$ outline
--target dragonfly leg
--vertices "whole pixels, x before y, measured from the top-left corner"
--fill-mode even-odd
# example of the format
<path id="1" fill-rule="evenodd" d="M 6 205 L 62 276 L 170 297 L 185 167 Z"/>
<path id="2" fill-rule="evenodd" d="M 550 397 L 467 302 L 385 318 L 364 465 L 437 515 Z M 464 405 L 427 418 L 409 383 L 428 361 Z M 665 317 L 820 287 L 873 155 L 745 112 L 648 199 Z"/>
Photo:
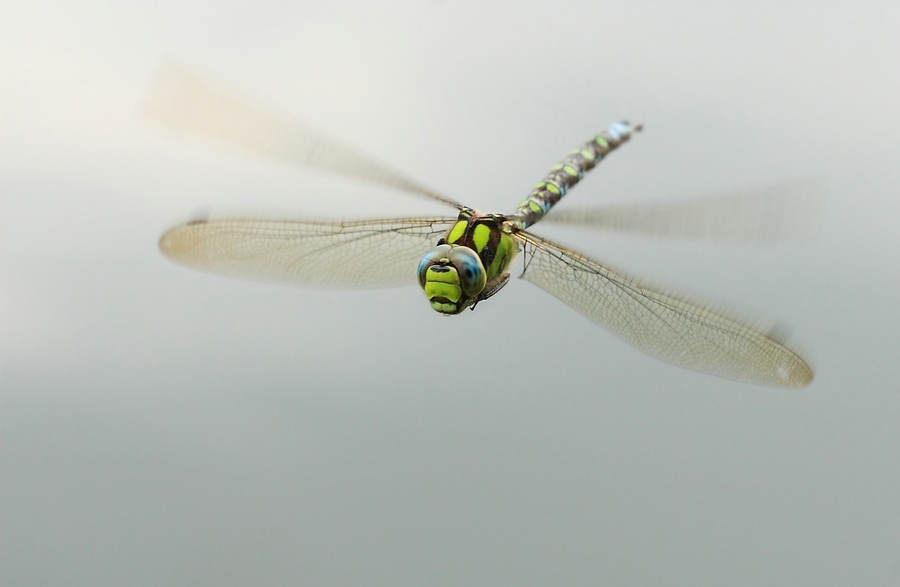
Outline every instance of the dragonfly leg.
<path id="1" fill-rule="evenodd" d="M 510 280 L 510 274 L 506 272 L 497 277 L 495 280 L 488 284 L 469 309 L 474 310 L 476 305 L 480 302 L 485 300 L 491 297 L 501 290 Z"/>

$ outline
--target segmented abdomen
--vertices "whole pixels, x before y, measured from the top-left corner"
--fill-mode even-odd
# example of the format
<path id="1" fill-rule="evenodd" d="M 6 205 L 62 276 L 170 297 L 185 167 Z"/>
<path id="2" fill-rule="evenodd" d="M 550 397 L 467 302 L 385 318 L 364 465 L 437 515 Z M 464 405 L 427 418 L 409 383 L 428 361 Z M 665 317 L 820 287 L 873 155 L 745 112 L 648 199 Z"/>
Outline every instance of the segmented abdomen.
<path id="1" fill-rule="evenodd" d="M 580 147 L 575 149 L 562 161 L 536 186 L 534 190 L 518 207 L 515 213 L 508 217 L 520 228 L 524 229 L 541 219 L 581 178 L 608 154 L 630 138 L 633 132 L 640 130 L 641 126 L 633 126 L 625 121 L 612 124 L 607 130 L 597 135 Z"/>

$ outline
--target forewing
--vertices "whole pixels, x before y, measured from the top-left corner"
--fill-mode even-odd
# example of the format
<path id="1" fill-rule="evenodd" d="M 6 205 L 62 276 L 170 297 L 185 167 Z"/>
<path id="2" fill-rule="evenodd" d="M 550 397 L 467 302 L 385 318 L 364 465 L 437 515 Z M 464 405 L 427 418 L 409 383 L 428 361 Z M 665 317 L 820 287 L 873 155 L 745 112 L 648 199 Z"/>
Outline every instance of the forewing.
<path id="1" fill-rule="evenodd" d="M 545 217 L 545 222 L 586 226 L 611 230 L 672 237 L 746 243 L 799 242 L 809 240 L 815 235 L 821 220 L 821 190 L 818 181 L 806 180 L 779 184 L 724 194 L 713 194 L 673 199 L 669 201 L 638 202 L 588 207 L 555 209 Z"/>
<path id="2" fill-rule="evenodd" d="M 175 227 L 160 237 L 160 248 L 166 257 L 178 263 L 201 270 L 250 279 L 342 288 L 390 287 L 415 283 L 418 263 L 455 221 L 455 218 L 403 218 L 342 222 L 314 222 L 244 219 L 198 221 Z"/>
<path id="3" fill-rule="evenodd" d="M 780 342 L 774 332 L 736 318 L 721 310 L 673 294 L 660 292 L 623 276 L 583 256 L 549 241 L 521 231 L 516 235 L 522 239 L 526 266 L 522 277 L 547 291 L 609 331 L 645 353 L 674 365 L 735 380 L 775 387 L 797 388 L 807 386 L 814 376 L 812 370 L 800 356 Z"/>
<path id="4" fill-rule="evenodd" d="M 307 168 L 392 187 L 442 202 L 460 208 L 458 203 L 421 185 L 388 166 L 324 136 L 275 109 L 261 105 L 227 88 L 186 66 L 168 59 L 161 66 L 146 93 L 139 113 L 146 119 L 169 129 L 231 145 L 253 153 Z"/>

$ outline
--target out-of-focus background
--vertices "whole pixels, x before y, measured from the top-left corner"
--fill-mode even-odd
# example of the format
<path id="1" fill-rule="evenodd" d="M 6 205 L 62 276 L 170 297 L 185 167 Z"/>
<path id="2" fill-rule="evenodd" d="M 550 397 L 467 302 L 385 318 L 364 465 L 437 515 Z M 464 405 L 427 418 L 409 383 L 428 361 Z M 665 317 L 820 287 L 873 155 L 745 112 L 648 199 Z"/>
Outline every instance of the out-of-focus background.
<path id="1" fill-rule="evenodd" d="M 842 585 L 900 585 L 900 279 L 898 223 L 900 208 L 900 74 L 899 5 L 894 2 L 389 2 L 14 2 L 0 8 L 0 578 L 3 587 L 46 585 Z M 453 320 L 436 316 L 418 289 L 336 292 L 239 281 L 190 271 L 165 261 L 156 248 L 163 230 L 206 212 L 318 219 L 439 212 L 439 206 L 398 193 L 295 169 L 197 142 L 178 140 L 134 117 L 142 94 L 165 56 L 180 58 L 471 205 L 507 213 L 564 153 L 615 119 L 642 120 L 646 131 L 591 173 L 560 205 L 638 201 L 737 190 L 797 179 L 821 180 L 824 201 L 819 239 L 799 245 L 755 247 L 647 239 L 538 225 L 535 231 L 656 282 L 787 323 L 816 367 L 816 380 L 801 392 L 760 388 L 679 370 L 632 350 L 532 285 L 515 280 L 500 296 Z"/>

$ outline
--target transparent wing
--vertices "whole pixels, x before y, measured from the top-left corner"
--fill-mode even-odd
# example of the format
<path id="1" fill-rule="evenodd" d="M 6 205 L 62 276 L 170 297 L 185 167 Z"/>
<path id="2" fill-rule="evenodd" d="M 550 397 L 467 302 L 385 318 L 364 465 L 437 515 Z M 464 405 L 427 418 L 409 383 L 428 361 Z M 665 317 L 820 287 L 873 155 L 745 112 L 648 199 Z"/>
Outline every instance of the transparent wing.
<path id="1" fill-rule="evenodd" d="M 678 366 L 735 380 L 775 387 L 797 388 L 807 386 L 813 378 L 813 371 L 800 356 L 780 342 L 775 333 L 730 316 L 726 312 L 673 295 L 656 291 L 616 273 L 585 257 L 551 242 L 522 231 L 516 234 L 523 242 L 526 267 L 522 277 L 539 286 L 644 353 Z"/>
<path id="2" fill-rule="evenodd" d="M 161 237 L 159 246 L 164 255 L 175 262 L 205 271 L 252 279 L 322 286 L 353 288 L 388 287 L 415 283 L 418 263 L 455 221 L 455 218 L 406 218 L 340 222 L 314 222 L 241 219 L 198 221 L 175 227 Z"/>
<path id="3" fill-rule="evenodd" d="M 821 220 L 821 187 L 818 181 L 806 180 L 780 184 L 725 194 L 698 196 L 673 200 L 588 207 L 555 209 L 545 217 L 545 222 L 588 226 L 612 230 L 637 232 L 646 234 L 733 242 L 756 243 L 793 242 L 809 240 L 815 235 Z"/>
<path id="4" fill-rule="evenodd" d="M 146 93 L 139 112 L 145 119 L 175 131 L 208 139 L 238 147 L 247 151 L 310 169 L 327 172 L 350 178 L 381 184 L 442 202 L 460 208 L 459 204 L 453 200 L 430 190 L 384 164 L 323 136 L 276 110 L 256 103 L 196 72 L 192 68 L 168 59 L 161 66 Z"/>

